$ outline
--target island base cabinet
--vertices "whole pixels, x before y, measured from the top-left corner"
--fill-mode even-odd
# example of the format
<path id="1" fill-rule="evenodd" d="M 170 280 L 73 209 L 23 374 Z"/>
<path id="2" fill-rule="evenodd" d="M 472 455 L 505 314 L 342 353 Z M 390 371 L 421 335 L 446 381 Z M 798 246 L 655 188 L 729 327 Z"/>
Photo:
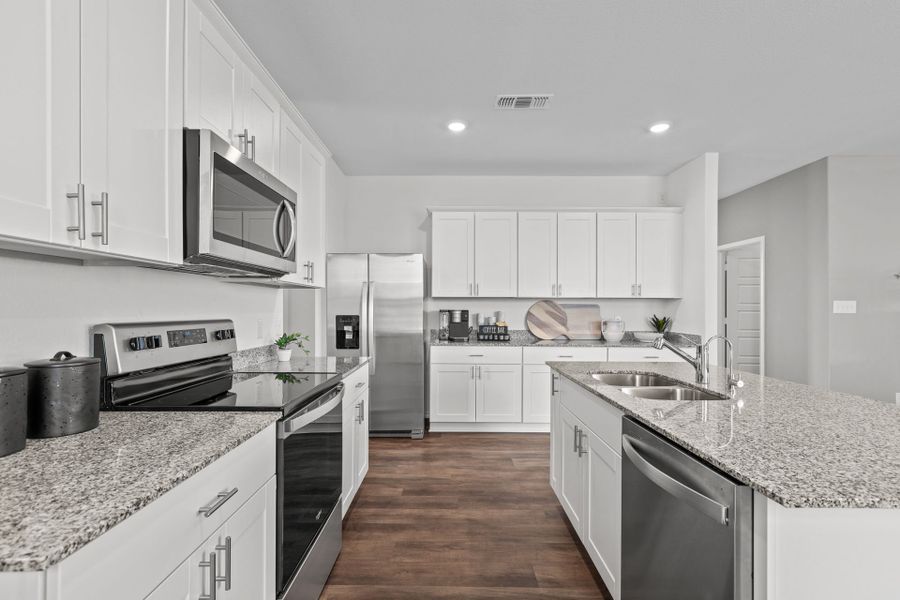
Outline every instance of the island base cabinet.
<path id="1" fill-rule="evenodd" d="M 342 440 L 342 518 L 346 516 L 359 489 L 368 471 L 369 459 L 369 366 L 363 366 L 344 380 L 345 390 L 342 412 L 343 435 Z"/>
<path id="2" fill-rule="evenodd" d="M 583 542 L 594 564 L 614 596 L 618 597 L 620 585 L 621 539 L 621 457 L 592 431 L 588 430 L 585 442 L 586 476 L 585 489 L 586 493 Z"/>

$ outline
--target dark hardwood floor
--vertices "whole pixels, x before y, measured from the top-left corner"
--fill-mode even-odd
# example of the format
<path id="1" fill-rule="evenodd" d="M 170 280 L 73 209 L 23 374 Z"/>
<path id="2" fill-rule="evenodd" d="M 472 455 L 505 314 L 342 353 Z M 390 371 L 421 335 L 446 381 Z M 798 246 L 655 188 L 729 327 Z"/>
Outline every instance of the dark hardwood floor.
<path id="1" fill-rule="evenodd" d="M 575 539 L 548 481 L 549 434 L 429 434 L 424 440 L 370 439 L 370 470 L 344 523 L 342 551 L 321 598 L 326 600 L 513 599 L 611 599 L 602 582 Z"/>

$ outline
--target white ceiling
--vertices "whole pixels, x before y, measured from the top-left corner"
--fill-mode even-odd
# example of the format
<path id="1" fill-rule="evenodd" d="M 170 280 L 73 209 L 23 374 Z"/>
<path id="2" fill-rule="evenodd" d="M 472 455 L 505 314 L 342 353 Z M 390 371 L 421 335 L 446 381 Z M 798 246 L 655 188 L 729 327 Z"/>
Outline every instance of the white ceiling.
<path id="1" fill-rule="evenodd" d="M 218 4 L 327 144 L 345 173 L 353 175 L 663 175 L 705 151 L 720 152 L 720 196 L 725 196 L 830 154 L 900 154 L 900 2 L 891 0 L 311 0 L 218 0 Z M 549 111 L 500 111 L 493 108 L 495 95 L 505 93 L 555 93 Z M 673 122 L 672 130 L 662 137 L 647 133 L 646 126 L 659 119 Z M 463 135 L 451 135 L 444 125 L 455 117 L 470 123 Z"/>

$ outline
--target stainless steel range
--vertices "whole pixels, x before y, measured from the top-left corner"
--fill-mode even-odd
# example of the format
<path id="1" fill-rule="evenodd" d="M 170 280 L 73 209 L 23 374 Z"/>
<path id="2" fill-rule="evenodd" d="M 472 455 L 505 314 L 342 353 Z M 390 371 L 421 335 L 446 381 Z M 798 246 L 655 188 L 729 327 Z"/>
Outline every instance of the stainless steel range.
<path id="1" fill-rule="evenodd" d="M 105 324 L 93 327 L 93 353 L 102 360 L 103 384 L 101 403 L 103 410 L 161 410 L 280 411 L 277 435 L 276 583 L 279 600 L 318 598 L 341 548 L 342 403 L 343 387 L 338 373 L 234 373 L 230 354 L 236 350 L 234 326 L 230 320 Z"/>

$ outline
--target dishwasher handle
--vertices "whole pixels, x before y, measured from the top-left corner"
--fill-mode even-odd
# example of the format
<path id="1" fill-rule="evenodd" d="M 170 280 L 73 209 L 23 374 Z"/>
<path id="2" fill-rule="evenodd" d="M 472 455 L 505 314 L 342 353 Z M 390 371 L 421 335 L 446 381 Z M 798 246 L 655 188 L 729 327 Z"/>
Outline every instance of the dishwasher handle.
<path id="1" fill-rule="evenodd" d="M 646 477 L 655 484 L 676 498 L 684 501 L 706 516 L 724 526 L 728 526 L 729 522 L 728 507 L 720 503 L 673 478 L 649 462 L 638 450 L 636 446 L 637 440 L 624 433 L 622 439 L 623 450 L 630 462 Z"/>

